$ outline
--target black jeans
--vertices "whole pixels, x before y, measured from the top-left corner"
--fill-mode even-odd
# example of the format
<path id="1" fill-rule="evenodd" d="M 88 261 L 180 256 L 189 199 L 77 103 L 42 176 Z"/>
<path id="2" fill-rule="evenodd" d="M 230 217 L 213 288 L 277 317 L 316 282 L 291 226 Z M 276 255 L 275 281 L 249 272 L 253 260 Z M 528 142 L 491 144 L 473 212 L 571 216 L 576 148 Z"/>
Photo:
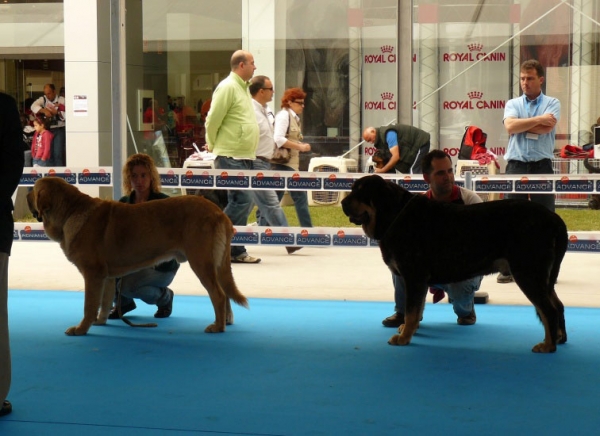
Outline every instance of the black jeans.
<path id="1" fill-rule="evenodd" d="M 525 162 L 513 160 L 509 160 L 505 172 L 507 174 L 546 174 L 553 175 L 554 172 L 551 159 L 543 159 L 543 160 L 532 162 Z M 541 204 L 553 212 L 555 211 L 555 194 L 516 194 L 507 194 L 504 198 L 511 199 L 522 199 L 529 200 Z"/>

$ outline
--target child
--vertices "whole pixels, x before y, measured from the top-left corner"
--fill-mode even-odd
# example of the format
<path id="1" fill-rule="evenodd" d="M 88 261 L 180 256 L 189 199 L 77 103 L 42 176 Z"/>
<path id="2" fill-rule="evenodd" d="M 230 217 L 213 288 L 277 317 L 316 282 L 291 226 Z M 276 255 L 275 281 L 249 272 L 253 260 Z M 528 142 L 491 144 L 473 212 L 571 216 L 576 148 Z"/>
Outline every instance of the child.
<path id="1" fill-rule="evenodd" d="M 48 166 L 51 153 L 51 146 L 53 137 L 53 133 L 49 129 L 50 123 L 50 119 L 45 117 L 36 117 L 33 122 L 35 133 L 32 140 L 31 151 L 32 155 L 33 165 L 44 166 Z"/>

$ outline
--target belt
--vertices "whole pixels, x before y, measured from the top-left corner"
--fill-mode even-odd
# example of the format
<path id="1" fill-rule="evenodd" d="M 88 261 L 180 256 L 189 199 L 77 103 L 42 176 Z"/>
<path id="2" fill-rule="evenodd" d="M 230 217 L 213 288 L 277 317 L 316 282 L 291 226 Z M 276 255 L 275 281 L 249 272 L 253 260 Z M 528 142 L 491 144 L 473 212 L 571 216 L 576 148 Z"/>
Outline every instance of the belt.
<path id="1" fill-rule="evenodd" d="M 269 162 L 271 161 L 267 158 L 262 156 L 256 156 L 256 158 L 265 162 Z"/>

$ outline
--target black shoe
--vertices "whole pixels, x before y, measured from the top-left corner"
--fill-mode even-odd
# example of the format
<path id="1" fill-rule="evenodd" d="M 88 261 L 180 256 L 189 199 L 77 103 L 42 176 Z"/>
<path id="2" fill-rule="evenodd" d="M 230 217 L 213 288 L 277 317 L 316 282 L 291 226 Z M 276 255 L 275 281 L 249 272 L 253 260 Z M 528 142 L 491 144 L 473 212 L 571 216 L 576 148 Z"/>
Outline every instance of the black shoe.
<path id="1" fill-rule="evenodd" d="M 133 311 L 137 307 L 134 301 L 131 302 L 131 303 L 124 305 L 121 306 L 121 311 L 122 315 L 124 315 L 129 312 Z M 109 314 L 108 319 L 119 319 L 119 313 L 118 315 L 117 305 L 113 306 Z"/>
<path id="2" fill-rule="evenodd" d="M 173 303 L 174 293 L 171 289 L 167 288 L 166 289 L 169 294 L 170 292 L 170 300 L 167 304 L 162 306 L 158 306 L 158 309 L 154 315 L 155 318 L 166 318 L 170 316 L 172 312 L 172 307 Z"/>
<path id="3" fill-rule="evenodd" d="M 12 405 L 9 401 L 5 400 L 4 402 L 3 400 L 2 406 L 0 409 L 0 417 L 10 414 L 12 411 Z"/>
<path id="4" fill-rule="evenodd" d="M 392 327 L 396 328 L 403 324 L 404 324 L 404 314 L 395 313 L 394 314 L 386 318 L 382 321 L 383 326 L 388 327 Z"/>

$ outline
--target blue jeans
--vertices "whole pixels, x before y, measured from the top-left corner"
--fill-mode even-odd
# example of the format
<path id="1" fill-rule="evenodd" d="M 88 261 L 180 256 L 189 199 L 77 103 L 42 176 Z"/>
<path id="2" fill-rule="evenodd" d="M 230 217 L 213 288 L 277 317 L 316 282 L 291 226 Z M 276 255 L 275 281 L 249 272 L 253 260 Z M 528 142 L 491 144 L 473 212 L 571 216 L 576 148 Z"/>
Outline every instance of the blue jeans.
<path id="1" fill-rule="evenodd" d="M 32 161 L 33 165 L 46 166 L 47 166 L 47 162 L 42 160 L 43 159 L 33 159 Z"/>
<path id="2" fill-rule="evenodd" d="M 509 160 L 507 164 L 505 174 L 554 174 L 554 172 L 551 159 L 544 159 L 536 162 L 524 162 L 513 160 Z M 521 199 L 528 200 L 541 204 L 551 211 L 555 211 L 555 194 L 507 194 L 504 198 L 511 199 Z"/>
<path id="3" fill-rule="evenodd" d="M 313 227 L 308 205 L 308 197 L 306 191 L 289 191 L 294 204 L 297 216 L 301 227 Z M 286 165 L 270 163 L 270 169 L 274 171 L 297 171 L 294 169 Z M 269 221 L 268 218 L 261 214 L 258 222 L 260 226 L 272 225 L 276 225 Z M 284 191 L 277 191 L 277 196 L 280 202 L 284 195 Z"/>
<path id="4" fill-rule="evenodd" d="M 257 222 L 266 219 L 271 226 L 288 227 L 288 222 L 284 212 L 280 205 L 280 199 L 274 190 L 253 190 L 251 191 L 254 201 L 258 207 L 257 216 Z M 253 161 L 253 169 L 258 170 L 272 170 L 269 162 L 257 158 L 257 159 Z"/>
<path id="5" fill-rule="evenodd" d="M 444 290 L 452 301 L 453 309 L 457 316 L 462 317 L 469 315 L 473 309 L 474 299 L 474 294 L 480 287 L 483 276 L 478 276 L 471 279 L 454 283 L 434 286 Z M 396 313 L 405 314 L 406 295 L 405 284 L 403 277 L 392 274 L 392 276 L 395 292 L 395 309 Z"/>
<path id="6" fill-rule="evenodd" d="M 248 224 L 247 220 L 253 205 L 253 199 L 250 190 L 227 190 L 228 203 L 223 212 L 231 219 L 233 225 L 243 226 Z M 220 169 L 224 169 L 247 170 L 252 169 L 252 160 L 247 159 L 241 160 L 222 156 L 218 156 L 215 160 L 215 168 Z M 237 246 L 231 245 L 231 256 L 236 257 L 247 254 L 245 246 Z"/>
<path id="7" fill-rule="evenodd" d="M 166 272 L 162 271 L 158 271 L 153 268 L 147 268 L 121 277 L 117 282 L 117 289 L 121 294 L 121 306 L 133 303 L 134 298 L 140 299 L 148 304 L 152 304 L 159 307 L 170 303 L 171 296 L 167 286 L 171 284 L 177 271 L 172 271 Z"/>

